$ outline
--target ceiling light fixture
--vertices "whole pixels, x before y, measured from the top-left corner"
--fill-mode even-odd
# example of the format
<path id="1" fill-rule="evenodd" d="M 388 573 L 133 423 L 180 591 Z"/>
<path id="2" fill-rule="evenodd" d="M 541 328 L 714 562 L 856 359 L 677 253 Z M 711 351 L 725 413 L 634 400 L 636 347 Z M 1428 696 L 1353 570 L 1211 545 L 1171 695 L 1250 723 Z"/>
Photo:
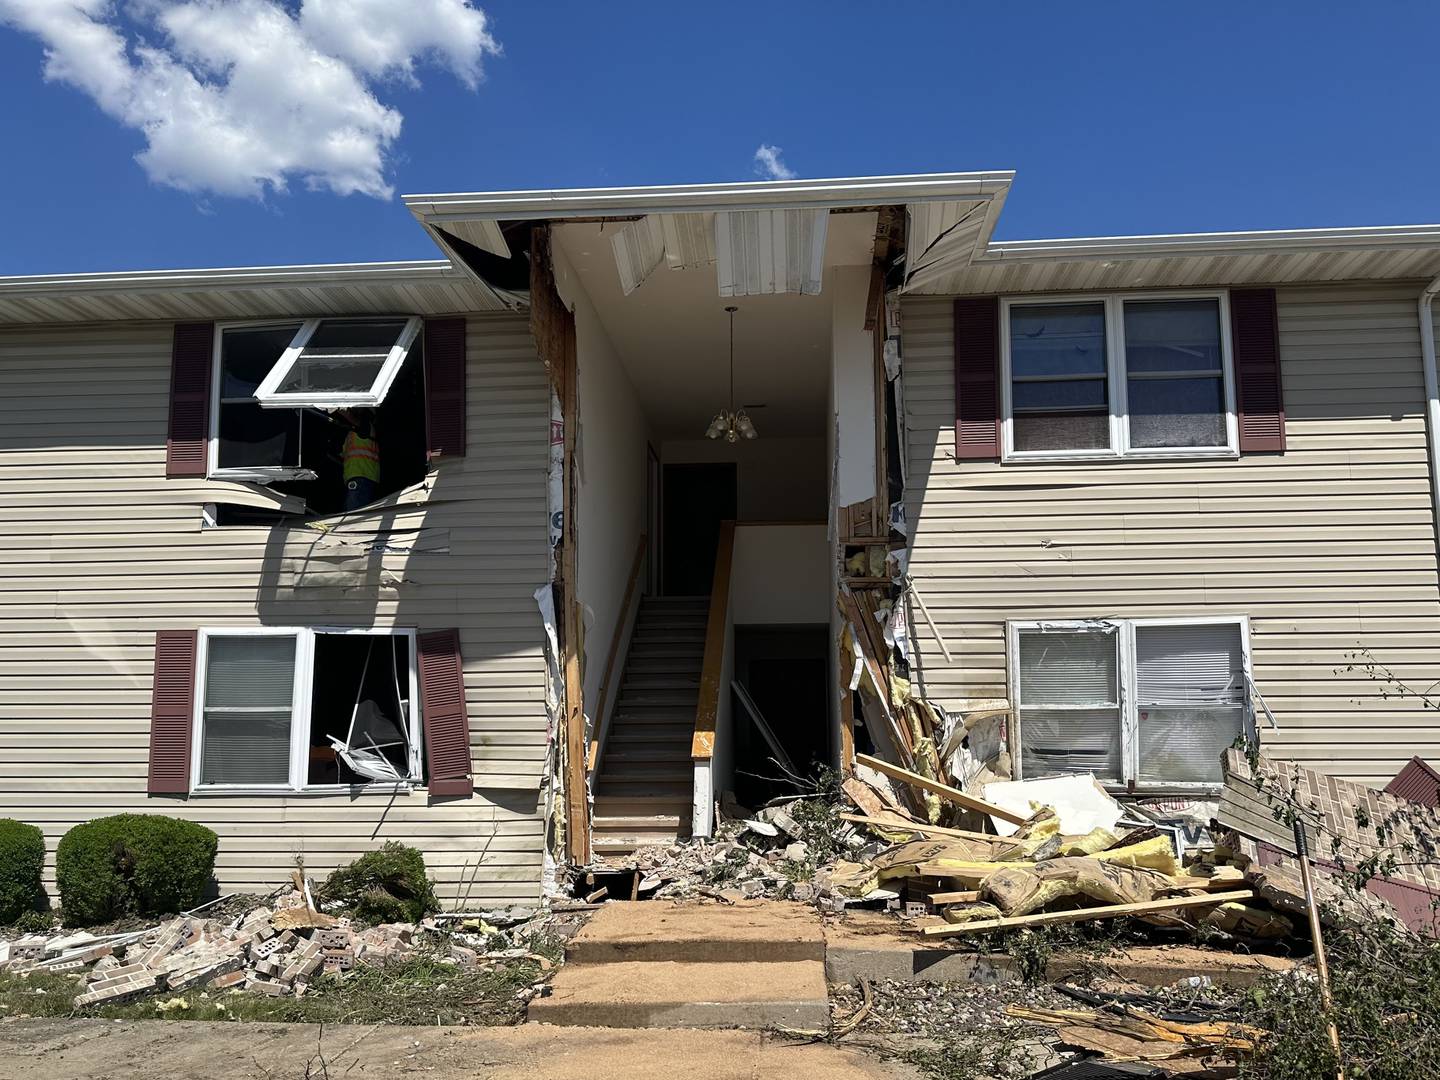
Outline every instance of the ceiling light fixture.
<path id="1" fill-rule="evenodd" d="M 713 440 L 724 438 L 727 442 L 734 443 L 742 438 L 752 440 L 758 437 L 758 432 L 744 409 L 737 410 L 735 406 L 734 381 L 734 318 L 738 308 L 734 306 L 727 306 L 724 310 L 728 313 L 730 321 L 729 358 L 730 382 L 729 407 L 715 415 L 705 433 L 706 438 Z"/>

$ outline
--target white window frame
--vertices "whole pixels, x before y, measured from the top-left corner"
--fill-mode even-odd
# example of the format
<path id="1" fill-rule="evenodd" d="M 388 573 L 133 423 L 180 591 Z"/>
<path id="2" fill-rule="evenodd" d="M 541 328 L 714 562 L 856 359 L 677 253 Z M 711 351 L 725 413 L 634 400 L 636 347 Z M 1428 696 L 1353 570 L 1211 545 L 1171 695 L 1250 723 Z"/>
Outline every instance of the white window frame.
<path id="1" fill-rule="evenodd" d="M 383 315 L 331 316 L 307 319 L 280 358 L 256 389 L 255 400 L 264 408 L 296 408 L 309 406 L 323 409 L 353 407 L 378 407 L 383 401 L 420 332 L 422 320 L 415 316 Z M 383 322 L 405 319 L 404 324 L 369 388 L 366 392 L 279 392 L 278 388 L 293 369 L 311 338 L 323 322 Z"/>
<path id="2" fill-rule="evenodd" d="M 1250 689 L 1253 682 L 1249 616 L 1243 615 L 1196 616 L 1158 618 L 1008 621 L 1006 625 L 1008 683 L 1012 705 L 1012 760 L 1015 779 L 1024 779 L 1022 750 L 1022 710 L 1027 707 L 1020 697 L 1019 644 L 1021 632 L 1101 632 L 1114 634 L 1118 653 L 1117 663 L 1122 777 L 1118 783 L 1100 781 L 1109 791 L 1149 795 L 1210 793 L 1219 792 L 1224 784 L 1201 782 L 1139 782 L 1139 728 L 1135 649 L 1135 628 L 1170 626 L 1231 625 L 1239 627 L 1244 678 L 1242 728 L 1248 740 L 1258 741 L 1254 706 Z M 1040 705 L 1036 708 L 1066 708 Z"/>
<path id="3" fill-rule="evenodd" d="M 1157 291 L 1093 294 L 1030 294 L 1001 298 L 1000 329 L 1001 336 L 1002 462 L 1111 461 L 1125 459 L 1231 459 L 1239 457 L 1238 423 L 1228 290 L 1165 290 Z M 1123 304 L 1134 301 L 1195 300 L 1217 299 L 1220 328 L 1222 378 L 1226 445 L 1211 447 L 1131 447 L 1129 440 L 1128 382 L 1125 360 Z M 1109 404 L 1110 447 L 1105 449 L 1081 448 L 1070 450 L 1016 450 L 1014 445 L 1013 402 L 1010 325 L 1012 308 L 1067 303 L 1103 303 L 1105 318 L 1107 400 Z"/>
<path id="4" fill-rule="evenodd" d="M 241 795 L 342 794 L 360 790 L 386 793 L 410 791 L 424 783 L 421 704 L 419 694 L 417 632 L 414 628 L 317 626 L 313 627 L 212 627 L 199 630 L 192 722 L 190 789 L 192 795 L 220 794 Z M 409 698 L 411 705 L 407 736 L 409 747 L 408 773 L 412 779 L 396 783 L 369 781 L 360 783 L 315 785 L 307 783 L 312 712 L 311 689 L 314 674 L 315 640 L 318 635 L 365 635 L 407 638 L 409 647 Z M 248 636 L 292 637 L 296 642 L 288 782 L 281 784 L 202 784 L 200 780 L 203 751 L 205 694 L 208 669 L 208 646 L 210 637 L 243 637 Z"/>
<path id="5" fill-rule="evenodd" d="M 207 451 L 207 478 L 216 480 L 270 482 L 292 478 L 298 470 L 289 466 L 255 466 L 222 468 L 219 464 L 221 407 L 223 403 L 223 346 L 225 331 L 232 330 L 282 328 L 292 325 L 303 327 L 305 320 L 300 318 L 233 321 L 216 324 L 212 354 L 212 362 L 208 446 Z"/>

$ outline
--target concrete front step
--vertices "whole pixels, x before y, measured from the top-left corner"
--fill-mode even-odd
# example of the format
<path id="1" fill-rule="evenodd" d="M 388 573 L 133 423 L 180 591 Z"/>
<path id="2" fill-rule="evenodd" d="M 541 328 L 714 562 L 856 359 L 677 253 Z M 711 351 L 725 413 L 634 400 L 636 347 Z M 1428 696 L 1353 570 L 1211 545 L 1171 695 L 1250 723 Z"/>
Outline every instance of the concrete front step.
<path id="1" fill-rule="evenodd" d="M 629 1028 L 649 1027 L 746 1028 L 789 1027 L 824 1030 L 829 1024 L 829 1008 L 823 963 L 814 961 L 763 963 L 688 963 L 666 961 L 565 965 L 555 977 L 550 996 L 534 999 L 528 1008 L 530 1021 L 560 1025 Z"/>
<path id="2" fill-rule="evenodd" d="M 822 964 L 825 958 L 825 939 L 819 914 L 812 908 L 796 904 L 752 901 L 726 905 L 677 904 L 665 901 L 607 904 L 567 943 L 567 963 L 600 964 L 615 962 L 716 962 L 753 963 L 814 961 Z"/>

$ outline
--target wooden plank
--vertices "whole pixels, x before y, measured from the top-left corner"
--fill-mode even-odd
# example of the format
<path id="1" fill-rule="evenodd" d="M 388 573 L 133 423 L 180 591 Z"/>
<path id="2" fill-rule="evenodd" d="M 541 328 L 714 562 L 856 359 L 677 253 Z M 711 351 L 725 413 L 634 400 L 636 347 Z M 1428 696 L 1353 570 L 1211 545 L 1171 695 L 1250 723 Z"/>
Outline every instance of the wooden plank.
<path id="1" fill-rule="evenodd" d="M 964 903 L 975 902 L 980 899 L 980 892 L 976 890 L 961 890 L 963 891 L 934 892 L 927 895 L 928 902 L 937 905 L 953 903 Z"/>
<path id="2" fill-rule="evenodd" d="M 726 521 L 721 523 L 711 592 L 699 693 L 691 752 L 692 760 L 709 760 L 714 754 L 715 734 L 722 681 L 735 531 L 735 521 Z"/>
<path id="3" fill-rule="evenodd" d="M 596 766 L 600 748 L 600 734 L 603 729 L 607 703 L 615 674 L 615 665 L 631 608 L 636 592 L 647 549 L 647 535 L 641 532 L 637 545 L 636 551 L 612 636 L 594 711 L 595 737 L 591 742 L 587 759 L 587 769 L 593 772 Z"/>
<path id="4" fill-rule="evenodd" d="M 968 839 L 999 843 L 1010 843 L 1009 838 L 974 831 L 951 828 L 904 820 L 896 818 L 843 813 L 837 816 L 843 821 L 866 824 L 897 831 L 908 831 L 919 834 L 945 836 L 961 839 Z"/>
<path id="5" fill-rule="evenodd" d="M 1132 904 L 1103 906 L 976 921 L 966 924 L 931 925 L 923 927 L 920 932 L 927 937 L 955 936 L 983 931 L 1086 921 L 1181 910 L 1189 908 L 1212 906 L 1231 901 L 1241 901 L 1253 898 L 1253 890 L 1243 889 L 1194 897 L 1178 897 Z"/>
<path id="6" fill-rule="evenodd" d="M 862 764 L 894 779 L 900 780 L 912 786 L 939 796 L 945 800 L 970 810 L 985 814 L 1013 824 L 1023 824 L 1026 818 L 942 783 L 927 778 L 868 755 L 857 754 L 855 759 L 858 764 Z"/>

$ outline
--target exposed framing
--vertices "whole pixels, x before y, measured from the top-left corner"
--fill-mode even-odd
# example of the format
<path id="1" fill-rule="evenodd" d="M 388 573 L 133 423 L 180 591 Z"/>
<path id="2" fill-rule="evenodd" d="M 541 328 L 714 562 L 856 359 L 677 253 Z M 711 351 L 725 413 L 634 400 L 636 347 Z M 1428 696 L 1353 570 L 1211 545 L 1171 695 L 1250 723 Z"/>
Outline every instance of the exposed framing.
<path id="1" fill-rule="evenodd" d="M 1231 459 L 1240 457 L 1235 373 L 1228 290 L 1168 290 L 1113 293 L 1037 294 L 1002 297 L 1000 303 L 1001 460 L 1005 462 L 1058 461 L 1108 461 L 1124 459 Z M 1129 301 L 1217 300 L 1221 348 L 1221 367 L 1226 445 L 1213 447 L 1130 447 L 1129 438 L 1128 380 L 1125 363 L 1123 305 Z M 1110 444 L 1106 449 L 1084 448 L 1069 450 L 1015 450 L 1014 441 L 1010 317 L 1011 308 L 1066 303 L 1103 303 L 1106 344 L 1106 375 Z"/>
<path id="2" fill-rule="evenodd" d="M 229 627 L 219 626 L 200 629 L 198 635 L 194 700 L 192 704 L 190 795 L 261 795 L 346 794 L 361 790 L 369 792 L 406 792 L 423 783 L 424 756 L 417 646 L 418 631 L 412 628 L 390 627 Z M 363 635 L 408 638 L 409 651 L 409 698 L 411 705 L 408 719 L 409 771 L 414 780 L 397 784 L 373 781 L 355 784 L 310 785 L 304 781 L 308 770 L 308 741 L 312 716 L 311 686 L 313 682 L 316 635 Z M 213 637 L 292 637 L 296 640 L 295 666 L 292 690 L 289 777 L 286 784 L 200 784 L 204 731 L 204 706 L 208 668 L 209 639 Z"/>
<path id="3" fill-rule="evenodd" d="M 1121 748 L 1122 777 L 1118 783 L 1103 783 L 1112 791 L 1150 795 L 1211 793 L 1220 791 L 1220 783 L 1190 782 L 1141 783 L 1138 779 L 1139 752 L 1135 650 L 1136 627 L 1227 625 L 1239 626 L 1244 681 L 1242 692 L 1242 729 L 1248 740 L 1258 739 L 1254 708 L 1249 688 L 1254 684 L 1249 616 L 1245 615 L 1197 615 L 1159 618 L 1068 620 L 1009 620 L 1006 624 L 1007 687 L 1013 707 L 1009 735 L 1015 779 L 1024 779 L 1021 747 L 1023 702 L 1019 691 L 1019 638 L 1021 631 L 1102 632 L 1113 633 L 1117 652 L 1117 702 L 1122 743 Z M 1044 706 L 1048 710 L 1063 711 L 1068 708 L 1082 712 L 1095 706 Z"/>

